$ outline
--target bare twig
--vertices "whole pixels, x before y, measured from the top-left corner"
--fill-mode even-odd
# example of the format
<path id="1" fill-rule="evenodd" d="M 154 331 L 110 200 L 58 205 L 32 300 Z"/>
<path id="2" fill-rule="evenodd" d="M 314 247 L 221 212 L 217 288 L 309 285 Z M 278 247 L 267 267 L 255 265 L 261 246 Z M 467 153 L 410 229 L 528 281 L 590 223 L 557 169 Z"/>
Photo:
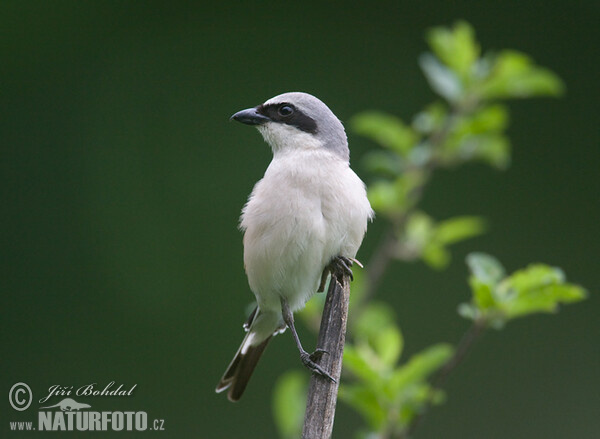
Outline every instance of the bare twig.
<path id="1" fill-rule="evenodd" d="M 310 381 L 302 437 L 304 439 L 329 439 L 332 433 L 342 361 L 346 330 L 350 289 L 350 280 L 347 274 L 341 275 L 332 275 L 324 307 L 318 339 L 317 348 L 325 350 L 328 354 L 324 354 L 319 364 L 337 381 L 333 382 L 326 378 L 313 374 Z"/>

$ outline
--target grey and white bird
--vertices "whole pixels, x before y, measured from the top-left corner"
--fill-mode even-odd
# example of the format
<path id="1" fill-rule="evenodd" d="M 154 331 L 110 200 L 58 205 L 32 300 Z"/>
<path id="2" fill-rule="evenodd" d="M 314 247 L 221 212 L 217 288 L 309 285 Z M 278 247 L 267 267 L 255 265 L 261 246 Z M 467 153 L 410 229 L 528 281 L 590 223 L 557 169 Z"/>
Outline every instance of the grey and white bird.
<path id="1" fill-rule="evenodd" d="M 255 107 L 237 112 L 230 119 L 255 126 L 272 149 L 273 158 L 263 177 L 255 186 L 242 212 L 240 226 L 244 234 L 244 264 L 250 288 L 256 297 L 257 307 L 244 326 L 247 333 L 241 345 L 216 388 L 216 392 L 228 390 L 228 398 L 232 401 L 239 400 L 258 361 L 271 337 L 289 327 L 300 352 L 302 363 L 316 373 L 332 379 L 317 363 L 323 352 L 318 350 L 310 355 L 303 349 L 294 326 L 293 313 L 301 309 L 320 287 L 323 276 L 332 270 L 333 264 L 342 265 L 347 271 L 360 246 L 373 213 L 366 194 L 365 185 L 350 167 L 347 138 L 342 123 L 322 101 L 309 94 L 298 92 L 280 94 Z"/>

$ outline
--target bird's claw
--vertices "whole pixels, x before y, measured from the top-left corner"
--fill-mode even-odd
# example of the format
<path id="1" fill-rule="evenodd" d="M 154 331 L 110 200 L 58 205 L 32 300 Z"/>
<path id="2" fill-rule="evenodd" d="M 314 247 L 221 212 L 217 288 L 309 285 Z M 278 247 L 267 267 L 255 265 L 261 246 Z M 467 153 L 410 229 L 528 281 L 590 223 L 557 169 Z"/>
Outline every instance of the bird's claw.
<path id="1" fill-rule="evenodd" d="M 316 349 L 313 353 L 309 355 L 310 360 L 316 362 L 320 361 L 323 355 L 325 354 L 329 354 L 329 352 L 325 350 L 321 349 Z"/>
<path id="2" fill-rule="evenodd" d="M 330 274 L 335 275 L 341 283 L 341 278 L 346 274 L 352 282 L 354 280 L 353 273 L 351 268 L 353 264 L 355 264 L 362 268 L 364 268 L 361 262 L 354 258 L 350 258 L 342 256 L 338 256 L 333 258 L 329 264 L 325 268 L 322 274 L 321 279 L 317 292 L 323 292 L 325 288 L 327 277 Z"/>
<path id="3" fill-rule="evenodd" d="M 332 376 L 315 362 L 320 360 L 323 354 L 328 353 L 322 349 L 318 349 L 311 354 L 305 351 L 301 352 L 300 356 L 303 364 L 313 373 L 317 374 L 326 378 L 335 383 L 336 381 Z"/>
<path id="4" fill-rule="evenodd" d="M 349 258 L 342 256 L 337 256 L 331 263 L 335 266 L 333 271 L 337 274 L 344 274 L 350 277 L 353 282 L 353 273 L 351 268 L 353 264 L 353 260 Z"/>

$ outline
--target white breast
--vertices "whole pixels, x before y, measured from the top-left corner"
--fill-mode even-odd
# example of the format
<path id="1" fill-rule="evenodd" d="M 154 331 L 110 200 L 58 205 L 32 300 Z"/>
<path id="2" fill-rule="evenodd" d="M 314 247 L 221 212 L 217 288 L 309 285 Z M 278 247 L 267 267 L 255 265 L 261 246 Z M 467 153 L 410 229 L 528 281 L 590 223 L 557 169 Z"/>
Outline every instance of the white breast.
<path id="1" fill-rule="evenodd" d="M 333 257 L 339 255 L 354 257 L 365 233 L 368 219 L 373 215 L 366 196 L 364 185 L 345 161 L 325 150 L 306 149 L 274 154 L 274 158 L 267 170 L 263 179 L 257 183 L 243 211 L 240 225 L 244 233 L 244 262 L 250 286 L 256 297 L 261 310 L 280 312 L 280 295 L 285 296 L 293 311 L 303 307 L 305 303 L 316 291 L 323 270 Z"/>

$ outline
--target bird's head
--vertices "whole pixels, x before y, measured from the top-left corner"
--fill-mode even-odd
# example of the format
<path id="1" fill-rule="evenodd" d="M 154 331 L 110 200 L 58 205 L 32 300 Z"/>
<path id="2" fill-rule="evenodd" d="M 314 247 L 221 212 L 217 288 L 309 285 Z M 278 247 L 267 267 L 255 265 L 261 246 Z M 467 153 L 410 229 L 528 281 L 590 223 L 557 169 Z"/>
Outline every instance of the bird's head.
<path id="1" fill-rule="evenodd" d="M 309 94 L 300 92 L 292 92 L 278 95 L 255 107 L 240 111 L 234 114 L 231 119 L 250 125 L 256 126 L 266 141 L 272 147 L 274 153 L 323 148 L 346 160 L 350 159 L 349 154 L 347 139 L 343 125 L 328 107 L 317 98 Z"/>

